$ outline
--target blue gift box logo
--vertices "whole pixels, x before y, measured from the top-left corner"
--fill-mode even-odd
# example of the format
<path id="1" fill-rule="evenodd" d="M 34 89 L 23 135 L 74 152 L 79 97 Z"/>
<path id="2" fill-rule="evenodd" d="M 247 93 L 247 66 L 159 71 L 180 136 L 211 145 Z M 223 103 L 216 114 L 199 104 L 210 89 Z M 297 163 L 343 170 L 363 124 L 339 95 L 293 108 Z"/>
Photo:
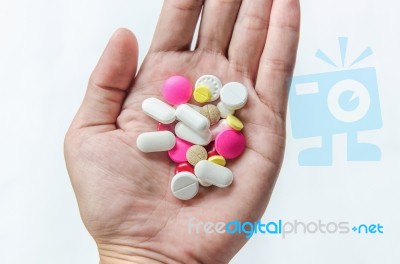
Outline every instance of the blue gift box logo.
<path id="1" fill-rule="evenodd" d="M 298 158 L 300 166 L 332 166 L 332 135 L 347 133 L 347 161 L 378 161 L 382 158 L 380 148 L 372 144 L 359 142 L 357 133 L 361 131 L 380 129 L 382 125 L 376 70 L 372 68 L 366 68 L 342 70 L 330 72 L 293 77 L 289 93 L 289 111 L 291 119 L 293 138 L 298 139 L 313 137 L 321 137 L 321 148 L 309 148 L 300 152 Z M 348 38 L 339 38 L 339 43 L 341 54 L 342 66 L 344 68 Z M 339 68 L 323 51 L 317 50 L 316 57 L 333 66 Z M 367 48 L 358 58 L 349 65 L 351 67 L 373 54 L 371 48 Z"/>

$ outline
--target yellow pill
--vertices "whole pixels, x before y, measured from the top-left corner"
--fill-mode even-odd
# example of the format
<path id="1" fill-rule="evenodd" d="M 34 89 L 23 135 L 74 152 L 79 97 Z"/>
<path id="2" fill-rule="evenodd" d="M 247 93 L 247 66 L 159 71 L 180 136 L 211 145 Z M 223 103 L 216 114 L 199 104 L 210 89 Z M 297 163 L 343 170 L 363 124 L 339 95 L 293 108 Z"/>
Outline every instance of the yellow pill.
<path id="1" fill-rule="evenodd" d="M 206 86 L 200 86 L 196 87 L 193 95 L 195 100 L 199 103 L 205 103 L 211 100 L 212 96 L 210 89 Z"/>
<path id="2" fill-rule="evenodd" d="M 225 166 L 226 165 L 226 161 L 224 157 L 222 156 L 220 156 L 216 155 L 218 156 L 213 156 L 208 159 L 208 161 L 209 161 L 221 166 Z"/>
<path id="3" fill-rule="evenodd" d="M 236 117 L 232 115 L 228 115 L 226 120 L 228 125 L 235 130 L 239 131 L 243 129 L 244 127 L 243 123 Z"/>

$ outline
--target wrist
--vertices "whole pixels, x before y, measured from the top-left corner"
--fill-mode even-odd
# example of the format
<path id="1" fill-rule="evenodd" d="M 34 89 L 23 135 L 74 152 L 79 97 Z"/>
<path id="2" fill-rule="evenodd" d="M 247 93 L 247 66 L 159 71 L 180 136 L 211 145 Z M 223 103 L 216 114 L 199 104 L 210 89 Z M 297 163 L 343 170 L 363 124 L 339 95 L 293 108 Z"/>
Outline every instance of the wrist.
<path id="1" fill-rule="evenodd" d="M 162 254 L 152 251 L 144 249 L 134 248 L 128 246 L 116 245 L 110 245 L 98 244 L 99 254 L 100 260 L 100 264 L 150 264 L 179 263 L 183 263 L 176 260 L 170 258 Z"/>

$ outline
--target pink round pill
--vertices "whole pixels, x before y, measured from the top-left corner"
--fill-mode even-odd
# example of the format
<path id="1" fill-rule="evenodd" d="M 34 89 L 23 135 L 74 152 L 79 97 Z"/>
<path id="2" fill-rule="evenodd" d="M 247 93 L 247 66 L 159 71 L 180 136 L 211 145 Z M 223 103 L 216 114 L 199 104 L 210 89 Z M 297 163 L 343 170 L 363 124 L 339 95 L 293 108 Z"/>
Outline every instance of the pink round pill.
<path id="1" fill-rule="evenodd" d="M 192 87 L 190 81 L 186 78 L 182 76 L 177 75 L 169 78 L 165 81 L 162 89 L 162 93 L 166 101 L 170 104 L 174 105 L 178 105 L 186 103 L 189 101 L 192 95 Z"/>
<path id="2" fill-rule="evenodd" d="M 236 158 L 242 154 L 245 149 L 245 139 L 244 135 L 240 132 L 231 129 L 227 129 L 218 134 L 215 141 L 215 147 L 218 153 L 225 158 L 229 159 L 233 159 Z"/>
<path id="3" fill-rule="evenodd" d="M 193 146 L 194 145 L 190 143 L 179 138 L 176 138 L 176 143 L 174 147 L 174 148 L 169 151 L 168 152 L 169 157 L 176 163 L 182 163 L 187 161 L 186 154 L 186 153 L 191 146 Z"/>

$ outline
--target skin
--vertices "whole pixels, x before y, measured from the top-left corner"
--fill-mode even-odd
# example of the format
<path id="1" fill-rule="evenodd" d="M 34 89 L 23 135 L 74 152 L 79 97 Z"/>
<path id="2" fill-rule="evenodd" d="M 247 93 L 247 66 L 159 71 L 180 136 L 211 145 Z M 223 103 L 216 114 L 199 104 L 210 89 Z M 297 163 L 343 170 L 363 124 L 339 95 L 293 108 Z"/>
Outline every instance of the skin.
<path id="1" fill-rule="evenodd" d="M 285 121 L 287 105 L 287 87 L 294 68 L 299 35 L 300 13 L 298 0 L 205 0 L 165 0 L 151 47 L 138 73 L 137 68 L 138 45 L 134 35 L 128 29 L 119 29 L 112 37 L 91 76 L 85 98 L 65 138 L 65 159 L 84 224 L 98 245 L 100 263 L 228 263 L 247 241 L 245 235 L 189 233 L 188 226 L 190 219 L 195 218 L 194 223 L 213 221 L 257 221 L 264 213 L 281 167 L 285 144 Z M 161 98 L 162 81 L 175 74 L 185 75 L 194 83 L 198 77 L 204 74 L 213 74 L 220 77 L 223 83 L 237 81 L 244 83 L 249 89 L 248 105 L 236 114 L 244 122 L 247 147 L 243 155 L 236 160 L 227 162 L 234 175 L 234 182 L 229 188 L 221 189 L 216 187 L 202 188 L 197 196 L 189 201 L 181 201 L 171 196 L 170 185 L 175 166 L 164 153 L 143 154 L 136 147 L 136 138 L 141 133 L 155 130 L 156 122 L 141 112 L 141 102 L 148 97 Z M 204 7 L 196 49 L 190 49 L 198 16 Z"/>

